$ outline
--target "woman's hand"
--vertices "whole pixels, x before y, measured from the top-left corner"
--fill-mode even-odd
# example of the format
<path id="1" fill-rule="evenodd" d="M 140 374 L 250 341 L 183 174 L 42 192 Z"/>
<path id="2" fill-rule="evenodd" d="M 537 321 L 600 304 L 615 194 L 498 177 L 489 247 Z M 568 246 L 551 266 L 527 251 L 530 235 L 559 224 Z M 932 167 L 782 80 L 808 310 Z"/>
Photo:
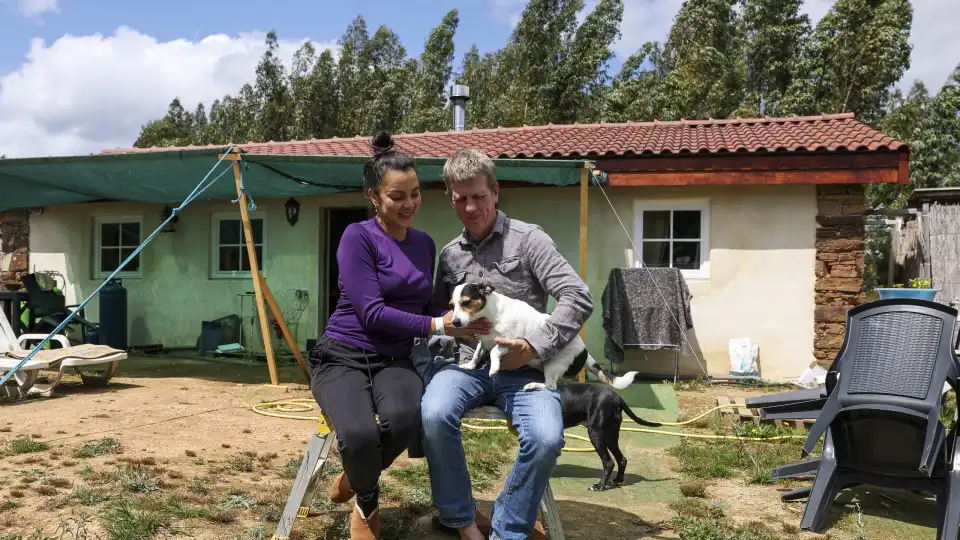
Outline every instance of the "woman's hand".
<path id="1" fill-rule="evenodd" d="M 464 327 L 455 327 L 453 324 L 453 311 L 451 310 L 443 315 L 444 335 L 450 336 L 457 339 L 476 340 L 478 335 L 487 335 L 492 325 L 486 318 L 481 318 L 474 321 Z"/>

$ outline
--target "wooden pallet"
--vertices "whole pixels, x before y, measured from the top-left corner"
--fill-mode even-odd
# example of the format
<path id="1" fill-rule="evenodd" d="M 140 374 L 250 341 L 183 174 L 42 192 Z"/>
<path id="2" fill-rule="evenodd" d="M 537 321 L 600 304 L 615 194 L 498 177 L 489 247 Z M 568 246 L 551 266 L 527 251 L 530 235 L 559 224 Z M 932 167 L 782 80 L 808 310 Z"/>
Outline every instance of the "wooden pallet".
<path id="1" fill-rule="evenodd" d="M 780 419 L 761 419 L 759 410 L 752 408 L 748 408 L 745 404 L 745 398 L 742 397 L 732 398 L 721 396 L 717 398 L 717 406 L 736 405 L 736 407 L 726 407 L 719 410 L 722 419 L 738 420 L 743 423 L 752 422 L 756 424 L 777 424 L 790 426 L 796 429 L 807 429 L 812 426 L 815 421 L 814 419 L 793 420 L 789 419 L 784 420 Z"/>

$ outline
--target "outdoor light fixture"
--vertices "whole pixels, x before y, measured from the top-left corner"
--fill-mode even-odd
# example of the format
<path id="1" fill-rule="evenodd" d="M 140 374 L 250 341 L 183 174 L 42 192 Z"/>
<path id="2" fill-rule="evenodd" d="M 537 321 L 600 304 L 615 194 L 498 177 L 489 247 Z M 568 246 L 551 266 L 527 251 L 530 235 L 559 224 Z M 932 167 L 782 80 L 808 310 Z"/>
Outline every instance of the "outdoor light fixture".
<path id="1" fill-rule="evenodd" d="M 161 232 L 168 233 L 175 232 L 174 224 L 179 221 L 179 216 L 174 216 L 170 222 L 165 225 Z M 166 204 L 160 214 L 161 222 L 165 222 L 173 214 L 173 210 Z"/>
<path id="2" fill-rule="evenodd" d="M 287 200 L 285 204 L 286 218 L 288 222 L 293 227 L 297 222 L 299 218 L 299 212 L 300 204 L 295 198 L 291 197 L 291 198 Z"/>

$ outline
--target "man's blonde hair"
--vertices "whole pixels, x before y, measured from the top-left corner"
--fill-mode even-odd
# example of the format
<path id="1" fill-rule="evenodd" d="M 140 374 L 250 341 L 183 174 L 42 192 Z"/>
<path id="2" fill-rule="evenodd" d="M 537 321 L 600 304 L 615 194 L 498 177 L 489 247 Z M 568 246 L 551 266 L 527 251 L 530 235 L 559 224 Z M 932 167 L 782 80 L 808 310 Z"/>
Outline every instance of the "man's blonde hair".
<path id="1" fill-rule="evenodd" d="M 494 161 L 480 150 L 472 148 L 460 148 L 444 163 L 443 176 L 448 195 L 452 186 L 472 179 L 482 173 L 486 179 L 488 187 L 493 190 L 496 184 L 496 174 Z"/>

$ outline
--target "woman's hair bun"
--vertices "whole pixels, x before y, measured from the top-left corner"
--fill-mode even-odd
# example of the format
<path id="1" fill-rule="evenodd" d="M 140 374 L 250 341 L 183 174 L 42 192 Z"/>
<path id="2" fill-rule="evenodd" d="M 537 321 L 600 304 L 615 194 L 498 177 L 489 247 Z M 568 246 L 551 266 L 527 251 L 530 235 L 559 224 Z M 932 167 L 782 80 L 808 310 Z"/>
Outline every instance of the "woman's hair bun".
<path id="1" fill-rule="evenodd" d="M 395 144 L 393 138 L 389 132 L 384 130 L 377 133 L 372 139 L 371 146 L 372 154 L 374 158 L 393 152 Z"/>

